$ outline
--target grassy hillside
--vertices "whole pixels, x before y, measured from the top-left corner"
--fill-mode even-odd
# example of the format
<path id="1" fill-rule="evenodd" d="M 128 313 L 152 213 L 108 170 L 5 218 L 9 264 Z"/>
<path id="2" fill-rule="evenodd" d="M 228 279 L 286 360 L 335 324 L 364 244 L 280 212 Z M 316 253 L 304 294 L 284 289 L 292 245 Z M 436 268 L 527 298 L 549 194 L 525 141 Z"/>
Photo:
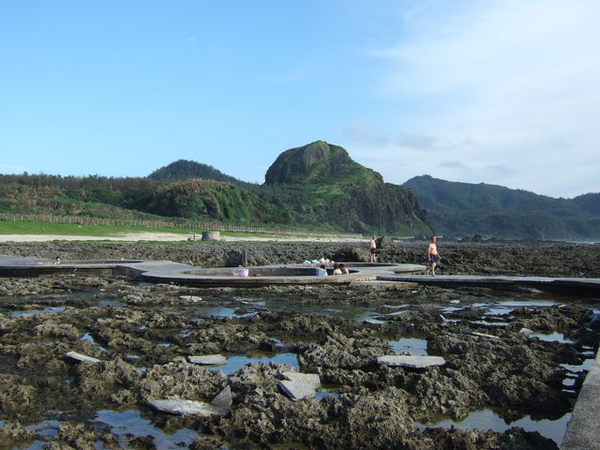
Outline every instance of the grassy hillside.
<path id="1" fill-rule="evenodd" d="M 180 160 L 156 171 L 148 178 L 65 177 L 42 175 L 0 175 L 0 213 L 29 214 L 42 214 L 141 219 L 182 218 L 258 226 L 265 224 L 345 232 L 388 233 L 407 235 L 429 233 L 429 228 L 425 221 L 425 216 L 416 199 L 409 189 L 384 182 L 380 174 L 353 161 L 343 148 L 319 141 L 283 152 L 268 171 L 265 185 L 245 183 L 228 176 L 211 167 L 191 161 Z"/>
<path id="2" fill-rule="evenodd" d="M 429 233 L 430 229 L 425 222 L 425 217 L 416 199 L 409 189 L 383 182 L 380 174 L 357 163 L 351 159 L 345 149 L 322 141 L 319 141 L 283 152 L 269 168 L 265 177 L 265 184 L 251 188 L 258 196 L 288 211 L 294 221 L 302 220 L 306 223 L 327 225 L 349 231 L 365 233 L 380 232 L 407 235 Z"/>
<path id="3" fill-rule="evenodd" d="M 475 233 L 504 238 L 533 239 L 587 239 L 600 237 L 600 215 L 598 211 L 599 194 L 591 194 L 573 199 L 554 198 L 535 194 L 524 190 L 516 190 L 494 185 L 451 182 L 421 175 L 408 181 L 404 184 L 413 191 L 422 207 L 426 209 L 430 223 L 436 233 L 453 236 L 462 236 L 471 235 Z"/>

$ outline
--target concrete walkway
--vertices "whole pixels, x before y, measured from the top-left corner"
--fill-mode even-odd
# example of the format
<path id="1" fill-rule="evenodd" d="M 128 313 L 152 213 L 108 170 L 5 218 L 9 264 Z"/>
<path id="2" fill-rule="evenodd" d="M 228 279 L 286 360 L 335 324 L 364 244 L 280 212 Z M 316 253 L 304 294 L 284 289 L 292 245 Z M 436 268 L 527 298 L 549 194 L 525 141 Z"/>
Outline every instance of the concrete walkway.
<path id="1" fill-rule="evenodd" d="M 231 267 L 215 268 L 200 268 L 170 261 L 134 260 L 67 260 L 56 266 L 53 260 L 37 258 L 0 255 L 0 276 L 32 276 L 43 274 L 63 272 L 109 270 L 143 281 L 166 283 L 174 283 L 197 286 L 254 286 L 284 284 L 346 284 L 354 282 L 384 281 L 425 284 L 452 288 L 469 286 L 502 289 L 509 289 L 521 287 L 534 288 L 542 290 L 562 290 L 571 293 L 598 295 L 600 291 L 600 278 L 523 277 L 493 276 L 436 276 L 414 275 L 425 271 L 425 266 L 410 264 L 396 264 L 351 262 L 345 263 L 351 273 L 347 275 L 325 276 L 315 276 L 315 266 L 302 264 L 277 265 L 248 267 L 248 276 L 239 276 L 236 268 Z"/>
<path id="2" fill-rule="evenodd" d="M 573 293 L 573 292 L 593 294 L 600 294 L 600 279 L 596 278 L 573 278 L 551 277 L 522 277 L 500 276 L 477 276 L 455 275 L 428 276 L 424 275 L 383 275 L 377 278 L 383 280 L 409 282 L 427 285 L 433 285 L 452 288 L 469 286 L 502 289 L 508 289 L 516 287 L 522 287 L 533 288 L 543 290 L 561 290 Z"/>
<path id="3" fill-rule="evenodd" d="M 0 276 L 31 276 L 67 272 L 84 272 L 108 270 L 137 280 L 158 283 L 175 283 L 184 285 L 213 287 L 224 286 L 233 286 L 254 287 L 271 285 L 348 284 L 353 282 L 374 281 L 382 275 L 406 272 L 420 272 L 424 270 L 424 266 L 408 264 L 346 263 L 351 274 L 331 276 L 331 267 L 329 276 L 316 276 L 316 266 L 300 264 L 247 267 L 248 276 L 240 276 L 236 267 L 212 268 L 200 268 L 170 261 L 134 260 L 63 260 L 60 265 L 54 264 L 54 260 L 37 258 L 0 255 Z"/>
<path id="4" fill-rule="evenodd" d="M 587 375 L 580 391 L 561 446 L 561 450 L 585 450 L 600 449 L 600 350 L 596 356 L 596 360 Z"/>

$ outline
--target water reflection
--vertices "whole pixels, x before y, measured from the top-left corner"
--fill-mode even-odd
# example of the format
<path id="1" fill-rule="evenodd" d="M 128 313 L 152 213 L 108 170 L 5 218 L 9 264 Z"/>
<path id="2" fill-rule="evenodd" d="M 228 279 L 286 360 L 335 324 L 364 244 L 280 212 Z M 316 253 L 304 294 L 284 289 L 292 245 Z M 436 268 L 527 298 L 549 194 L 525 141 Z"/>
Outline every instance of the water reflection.
<path id="1" fill-rule="evenodd" d="M 142 417 L 139 411 L 135 410 L 129 410 L 124 412 L 120 412 L 109 410 L 98 411 L 94 423 L 97 429 L 103 429 L 108 427 L 112 433 L 118 436 L 121 448 L 128 448 L 129 440 L 133 437 L 138 437 L 153 436 L 156 448 L 164 449 L 179 449 L 183 445 L 188 446 L 201 437 L 195 431 L 185 428 L 171 434 L 166 433 L 162 430 L 154 425 L 151 421 Z"/>
<path id="2" fill-rule="evenodd" d="M 282 353 L 280 354 L 276 354 L 269 356 L 265 355 L 255 356 L 235 356 L 228 358 L 227 364 L 223 365 L 209 367 L 214 370 L 221 370 L 227 375 L 231 374 L 248 364 L 261 362 L 266 364 L 270 363 L 281 364 L 287 364 L 292 366 L 299 370 L 300 370 L 297 354 L 293 353 Z"/>
<path id="3" fill-rule="evenodd" d="M 416 423 L 417 427 L 422 430 L 426 428 L 448 428 L 452 426 L 462 429 L 491 430 L 501 433 L 513 427 L 520 427 L 527 431 L 537 431 L 543 436 L 552 440 L 559 445 L 560 445 L 564 436 L 567 424 L 572 414 L 568 413 L 556 420 L 545 419 L 539 420 L 533 420 L 530 416 L 526 416 L 512 423 L 507 422 L 491 410 L 487 409 L 470 413 L 463 421 L 455 421 L 451 419 L 444 420 L 434 423 Z"/>
<path id="4" fill-rule="evenodd" d="M 534 337 L 546 342 L 556 342 L 568 344 L 573 344 L 574 341 L 565 338 L 563 333 L 558 332 L 548 333 L 538 333 L 534 332 L 529 335 L 530 337 Z"/>
<path id="5" fill-rule="evenodd" d="M 421 356 L 428 356 L 427 347 L 427 340 L 418 338 L 402 338 L 395 341 L 389 341 L 389 345 L 395 353 L 400 353 L 407 352 L 412 355 Z"/>
<path id="6" fill-rule="evenodd" d="M 9 312 L 9 316 L 17 318 L 29 315 L 36 315 L 45 313 L 56 314 L 63 312 L 65 309 L 64 305 L 59 307 L 49 307 L 41 309 L 37 309 L 20 311 L 13 311 Z"/>

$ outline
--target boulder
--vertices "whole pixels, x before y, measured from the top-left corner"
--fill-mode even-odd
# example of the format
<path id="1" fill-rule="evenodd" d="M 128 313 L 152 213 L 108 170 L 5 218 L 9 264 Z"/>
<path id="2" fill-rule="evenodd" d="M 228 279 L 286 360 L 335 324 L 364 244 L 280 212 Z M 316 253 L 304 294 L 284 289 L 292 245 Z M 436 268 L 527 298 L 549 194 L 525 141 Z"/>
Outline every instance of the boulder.
<path id="1" fill-rule="evenodd" d="M 316 390 L 321 387 L 320 377 L 316 374 L 307 374 L 289 371 L 281 373 L 286 379 L 278 383 L 278 387 L 293 401 L 297 401 L 312 398 L 316 395 Z"/>
<path id="2" fill-rule="evenodd" d="M 312 384 L 308 383 L 297 382 L 288 380 L 283 380 L 278 383 L 278 387 L 293 401 L 298 401 L 315 397 L 316 392 Z"/>
<path id="3" fill-rule="evenodd" d="M 230 410 L 232 403 L 232 392 L 230 386 L 226 386 L 212 401 L 211 404 L 216 407 L 222 409 Z"/>

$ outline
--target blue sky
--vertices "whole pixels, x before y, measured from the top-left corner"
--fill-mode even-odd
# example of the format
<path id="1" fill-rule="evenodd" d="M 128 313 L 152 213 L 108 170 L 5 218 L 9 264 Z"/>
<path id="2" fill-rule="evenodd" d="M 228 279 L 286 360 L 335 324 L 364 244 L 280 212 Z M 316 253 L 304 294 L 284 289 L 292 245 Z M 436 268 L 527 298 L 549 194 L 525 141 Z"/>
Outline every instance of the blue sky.
<path id="1" fill-rule="evenodd" d="M 205 1 L 198 0 L 60 1 L 0 1 L 0 172 L 73 175 L 144 176 L 178 158 L 200 161 L 246 181 L 263 182 L 266 170 L 282 151 L 320 139 L 345 147 L 353 159 L 382 173 L 387 182 L 402 183 L 413 176 L 426 174 L 453 181 L 499 184 L 558 197 L 600 191 L 600 130 L 596 111 L 600 103 L 600 26 L 600 2 L 589 0 L 403 0 Z"/>

